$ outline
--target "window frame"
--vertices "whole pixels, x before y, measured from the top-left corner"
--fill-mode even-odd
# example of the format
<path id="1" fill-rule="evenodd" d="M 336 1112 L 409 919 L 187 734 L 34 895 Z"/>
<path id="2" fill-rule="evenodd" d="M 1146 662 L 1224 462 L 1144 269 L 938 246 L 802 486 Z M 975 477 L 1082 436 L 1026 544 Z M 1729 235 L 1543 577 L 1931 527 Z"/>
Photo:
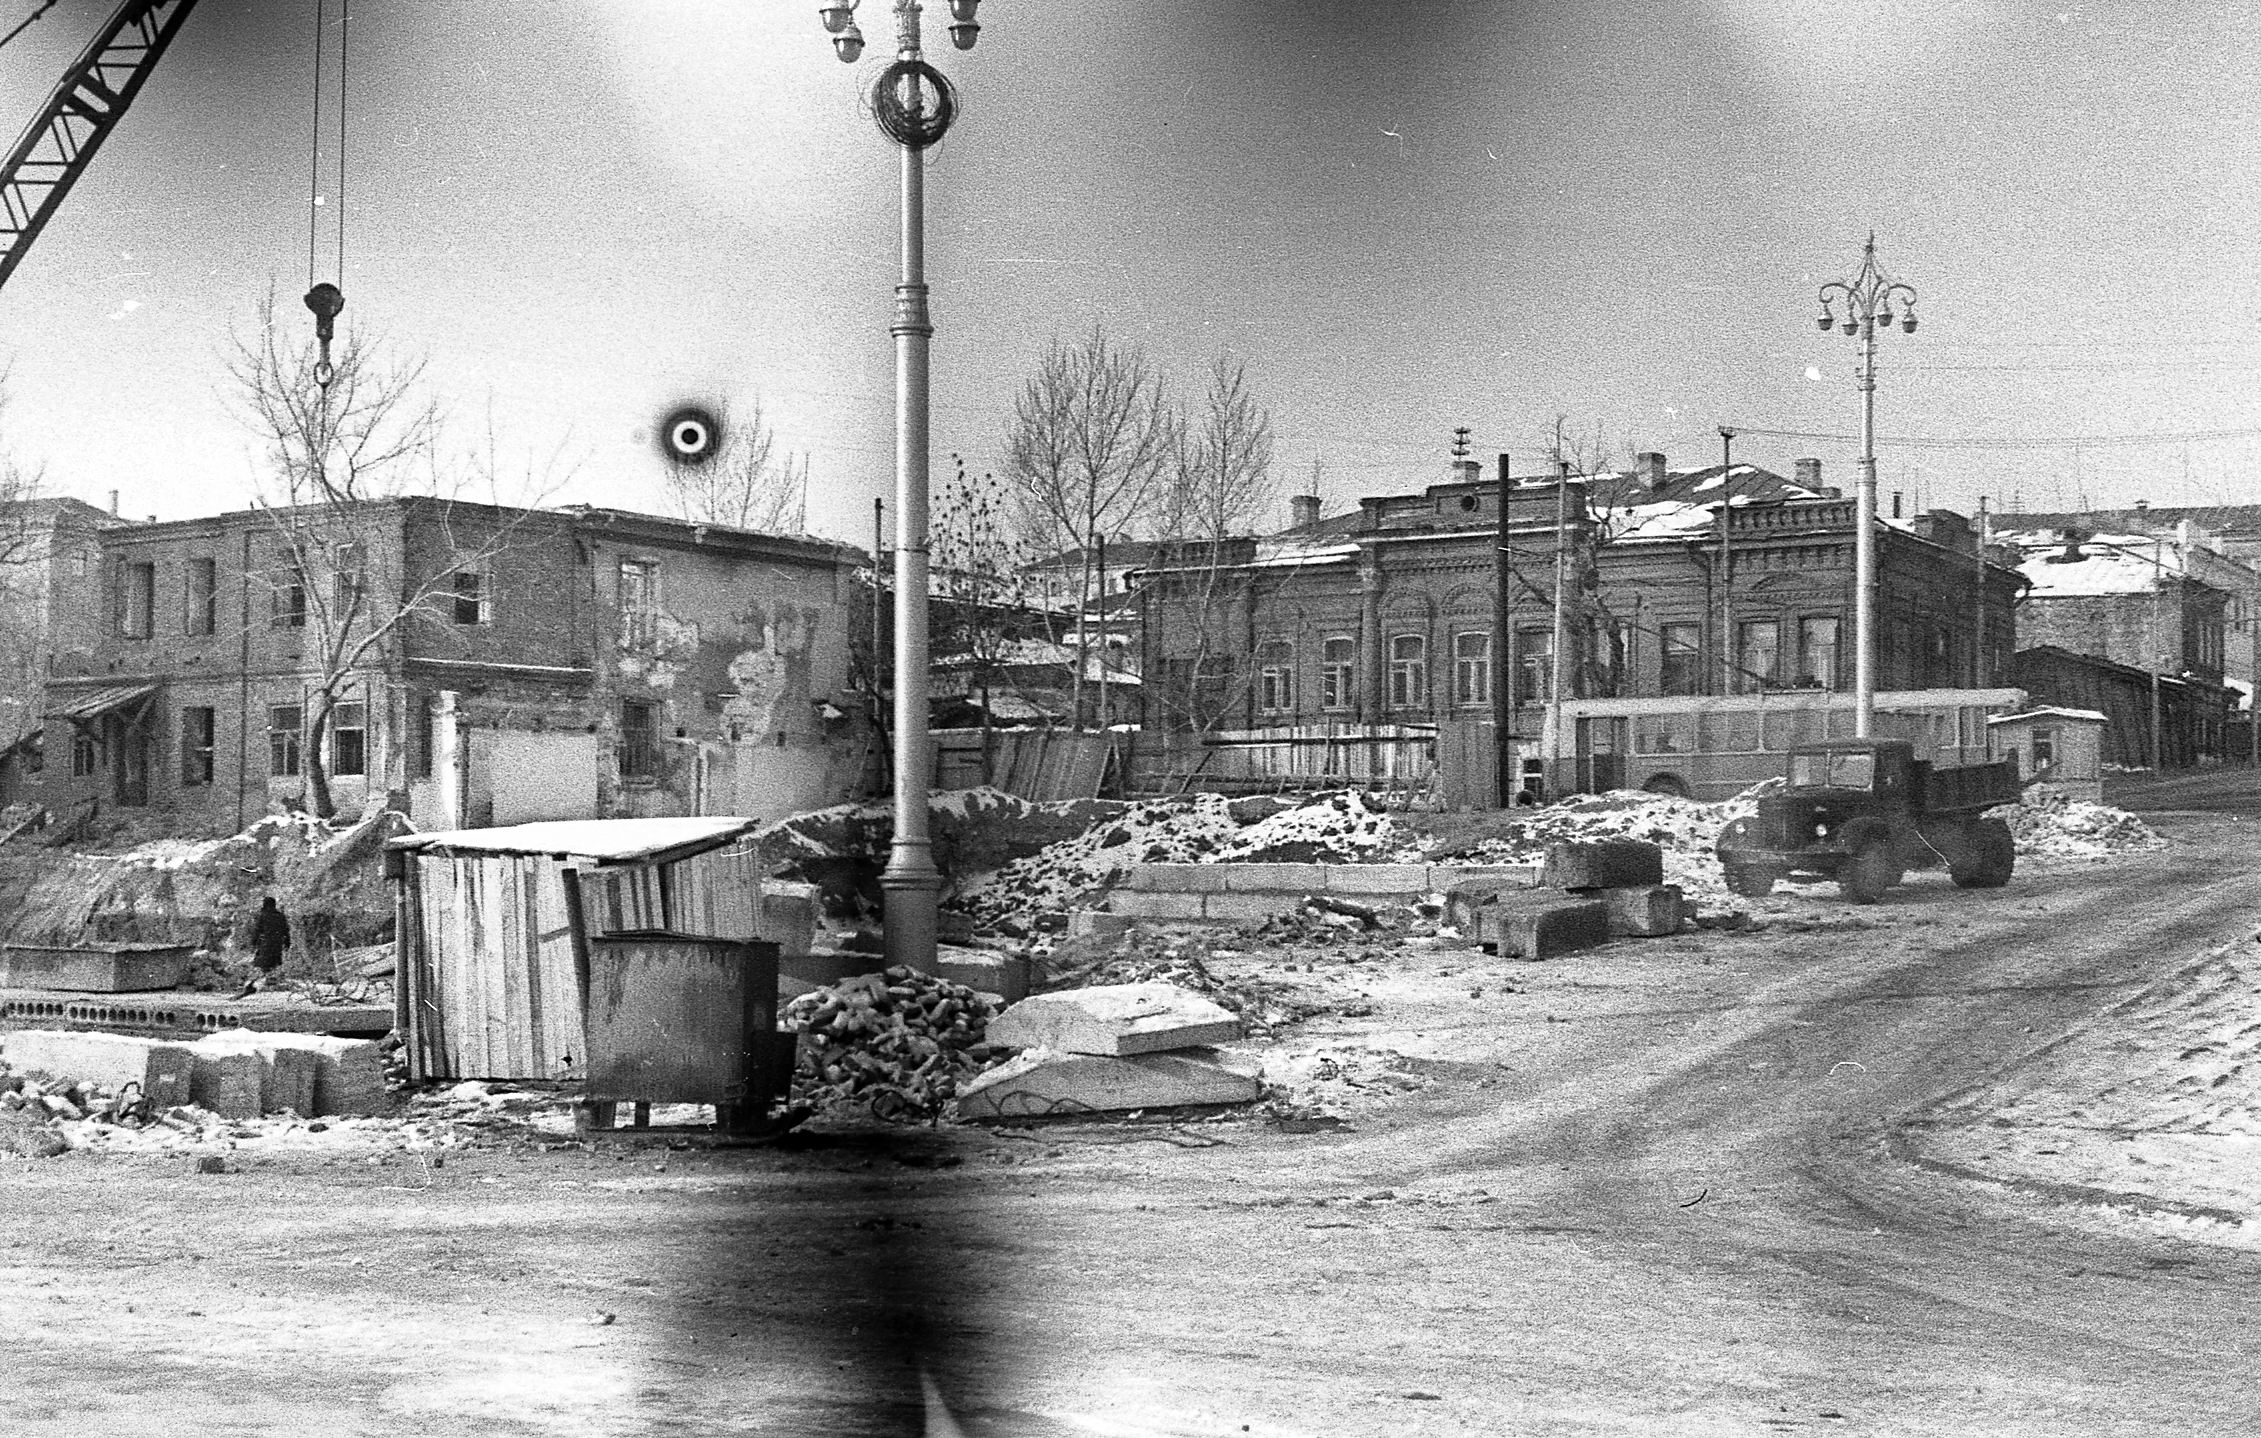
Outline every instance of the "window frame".
<path id="1" fill-rule="evenodd" d="M 478 627 L 492 623 L 491 595 L 483 570 L 462 569 L 452 572 L 448 588 L 442 592 L 447 603 L 449 623 L 459 627 Z"/>
<path id="2" fill-rule="evenodd" d="M 327 771 L 330 777 L 366 778 L 368 774 L 368 706 L 365 700 L 357 699 L 333 703 L 325 728 L 324 742 L 327 754 Z M 351 766 L 345 756 L 347 735 L 353 736 Z M 342 716 L 350 716 L 357 722 L 348 724 Z"/>
<path id="3" fill-rule="evenodd" d="M 1428 705 L 1427 635 L 1417 632 L 1398 632 L 1387 639 L 1387 706 L 1392 709 L 1421 709 Z M 1414 651 L 1408 658 L 1400 652 L 1409 644 Z"/>
<path id="4" fill-rule="evenodd" d="M 1270 714 L 1292 713 L 1294 709 L 1294 644 L 1290 640 L 1275 638 L 1260 642 L 1256 650 L 1258 673 L 1257 695 L 1259 712 Z"/>
<path id="5" fill-rule="evenodd" d="M 151 560 L 121 560 L 119 569 L 116 631 L 119 637 L 131 640 L 148 640 L 155 636 L 156 584 L 157 564 Z"/>
<path id="6" fill-rule="evenodd" d="M 616 751 L 616 761 L 620 780 L 625 784 L 655 784 L 660 776 L 659 705 L 651 700 L 623 699 L 618 702 L 619 741 Z M 632 715 L 640 715 L 642 723 L 630 723 Z"/>
<path id="7" fill-rule="evenodd" d="M 1670 621 L 1658 625 L 1659 657 L 1658 692 L 1662 696 L 1691 697 L 1702 695 L 1704 677 L 1703 654 L 1703 625 L 1696 621 Z"/>
<path id="8" fill-rule="evenodd" d="M 1843 647 L 1844 626 L 1841 615 L 1833 614 L 1800 615 L 1797 620 L 1797 681 L 1802 687 L 1810 677 L 1816 680 L 1824 692 L 1836 692 L 1842 687 Z M 1814 630 L 1823 625 L 1828 626 L 1831 637 L 1827 646 L 1829 664 L 1827 673 L 1818 672 L 1808 662 L 1817 649 L 1811 641 Z"/>
<path id="9" fill-rule="evenodd" d="M 1357 643 L 1355 636 L 1344 634 L 1322 636 L 1320 643 L 1320 710 L 1329 713 L 1347 712 L 1355 707 L 1355 692 Z M 1341 646 L 1341 657 L 1336 657 L 1336 646 Z"/>
<path id="10" fill-rule="evenodd" d="M 191 556 L 185 561 L 183 575 L 183 633 L 189 636 L 204 637 L 216 634 L 219 595 L 217 559 L 211 556 Z"/>
<path id="11" fill-rule="evenodd" d="M 210 787 L 215 781 L 217 710 L 213 705 L 182 705 L 179 712 L 180 785 L 184 788 Z"/>
<path id="12" fill-rule="evenodd" d="M 1458 630 L 1452 635 L 1453 699 L 1455 706 L 1463 708 L 1489 707 L 1493 699 L 1491 672 L 1492 637 L 1489 629 Z M 1468 640 L 1479 641 L 1479 652 L 1471 654 L 1464 651 Z"/>
<path id="13" fill-rule="evenodd" d="M 269 704 L 267 731 L 269 742 L 268 778 L 272 779 L 304 777 L 303 750 L 305 707 L 302 702 L 286 705 Z M 291 717 L 287 725 L 279 721 L 285 713 Z"/>
<path id="14" fill-rule="evenodd" d="M 1782 624 L 1780 618 L 1769 617 L 1738 620 L 1736 627 L 1735 693 L 1763 693 L 1780 686 Z M 1762 631 L 1770 633 L 1772 638 L 1764 651 L 1767 660 L 1763 666 L 1750 662 L 1759 654 L 1752 642 L 1753 636 Z"/>
<path id="15" fill-rule="evenodd" d="M 620 616 L 620 640 L 625 649 L 647 649 L 657 644 L 659 626 L 661 567 L 658 561 L 646 559 L 621 559 L 617 568 L 617 600 Z"/>

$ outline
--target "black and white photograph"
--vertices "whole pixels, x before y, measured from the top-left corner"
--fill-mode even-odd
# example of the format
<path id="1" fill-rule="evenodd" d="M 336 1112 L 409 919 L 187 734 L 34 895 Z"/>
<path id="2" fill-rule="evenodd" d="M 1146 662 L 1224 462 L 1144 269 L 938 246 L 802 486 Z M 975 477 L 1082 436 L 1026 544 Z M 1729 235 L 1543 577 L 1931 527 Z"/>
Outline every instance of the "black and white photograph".
<path id="1" fill-rule="evenodd" d="M 9 1438 L 1383 1438 L 1538 1435 L 2213 1438 L 2261 1426 L 2261 13 L 2202 0 L 1049 0 L 0 0 L 0 493 L 0 1433 Z"/>

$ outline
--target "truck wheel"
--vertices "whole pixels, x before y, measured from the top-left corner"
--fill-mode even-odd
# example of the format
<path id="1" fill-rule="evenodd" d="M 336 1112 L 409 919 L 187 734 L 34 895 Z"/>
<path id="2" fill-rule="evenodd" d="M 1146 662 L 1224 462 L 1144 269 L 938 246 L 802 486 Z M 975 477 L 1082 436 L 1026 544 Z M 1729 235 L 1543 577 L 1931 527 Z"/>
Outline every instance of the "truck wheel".
<path id="1" fill-rule="evenodd" d="M 1723 863 L 1726 886 L 1732 894 L 1749 898 L 1763 898 L 1771 894 L 1775 883 L 1775 875 L 1764 867 L 1746 864 Z"/>
<path id="2" fill-rule="evenodd" d="M 1839 884 L 1842 896 L 1856 905 L 1877 903 L 1889 888 L 1900 881 L 1902 874 L 1887 841 L 1873 841 L 1859 850 L 1839 873 Z"/>
<path id="3" fill-rule="evenodd" d="M 2014 839 L 2006 823 L 2000 819 L 1986 818 L 1974 822 L 1966 832 L 1970 855 L 1966 863 L 1951 870 L 1951 878 L 1959 888 L 1990 888 L 2004 886 L 2013 875 L 2016 855 Z"/>

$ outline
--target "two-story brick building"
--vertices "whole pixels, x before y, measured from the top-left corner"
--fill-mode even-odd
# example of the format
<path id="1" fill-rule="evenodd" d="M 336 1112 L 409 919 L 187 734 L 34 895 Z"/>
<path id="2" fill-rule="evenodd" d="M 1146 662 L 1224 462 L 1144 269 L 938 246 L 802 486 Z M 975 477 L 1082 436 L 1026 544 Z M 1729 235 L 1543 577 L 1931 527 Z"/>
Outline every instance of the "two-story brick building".
<path id="1" fill-rule="evenodd" d="M 783 814 L 855 792 L 870 748 L 848 691 L 850 639 L 862 610 L 857 551 L 821 540 L 769 536 L 610 510 L 524 510 L 411 498 L 319 512 L 258 510 L 112 530 L 100 536 L 104 607 L 98 631 L 54 652 L 42 771 L 20 777 L 14 794 L 62 811 L 89 803 L 140 814 L 178 833 L 225 831 L 275 808 L 306 807 L 318 767 L 339 813 L 387 801 L 429 827 L 553 818 L 692 813 Z"/>
<path id="2" fill-rule="evenodd" d="M 44 695 L 54 647 L 82 648 L 98 634 L 100 622 L 100 531 L 126 522 L 74 498 L 55 498 L 0 501 L 0 792 L 44 766 Z"/>

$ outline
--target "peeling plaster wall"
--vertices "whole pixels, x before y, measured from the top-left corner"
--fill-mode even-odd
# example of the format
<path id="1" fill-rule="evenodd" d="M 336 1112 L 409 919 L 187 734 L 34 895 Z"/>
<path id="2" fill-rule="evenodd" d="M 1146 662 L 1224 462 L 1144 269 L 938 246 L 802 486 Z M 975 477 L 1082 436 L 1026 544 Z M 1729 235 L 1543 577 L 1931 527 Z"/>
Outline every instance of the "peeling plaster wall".
<path id="1" fill-rule="evenodd" d="M 652 779 L 621 779 L 613 765 L 599 799 L 609 813 L 644 816 L 708 813 L 780 817 L 853 797 L 865 768 L 872 733 L 849 689 L 854 553 L 812 542 L 760 552 L 725 533 L 708 543 L 685 542 L 696 530 L 673 535 L 599 533 L 589 547 L 599 609 L 614 614 L 616 644 L 600 645 L 599 685 L 606 698 L 599 728 L 613 754 L 620 753 L 622 701 L 651 704 L 659 745 Z M 651 607 L 643 614 L 628 613 L 623 564 L 650 565 L 656 578 Z"/>

